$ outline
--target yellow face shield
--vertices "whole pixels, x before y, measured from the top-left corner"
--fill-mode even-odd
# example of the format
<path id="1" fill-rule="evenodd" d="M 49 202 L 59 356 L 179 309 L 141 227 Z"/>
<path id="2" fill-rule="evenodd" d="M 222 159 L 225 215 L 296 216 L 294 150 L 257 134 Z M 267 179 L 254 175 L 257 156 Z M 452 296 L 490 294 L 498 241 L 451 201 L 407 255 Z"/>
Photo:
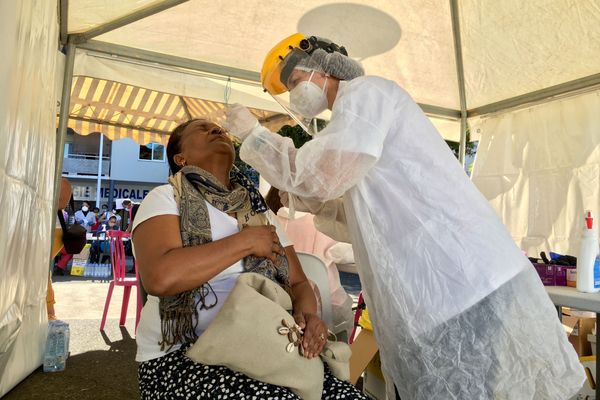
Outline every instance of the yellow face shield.
<path id="1" fill-rule="evenodd" d="M 298 124 L 308 133 L 312 135 L 316 132 L 316 121 L 312 118 L 307 118 L 297 112 L 293 111 L 290 105 L 289 91 L 290 87 L 288 82 L 295 68 L 301 60 L 311 57 L 305 50 L 309 42 L 302 33 L 297 33 L 284 39 L 271 49 L 265 58 L 261 72 L 261 80 L 263 87 Z"/>
<path id="2" fill-rule="evenodd" d="M 287 65 L 293 65 L 283 61 L 293 52 L 296 54 L 303 51 L 299 48 L 301 41 L 306 39 L 302 33 L 296 33 L 284 39 L 271 49 L 265 58 L 263 64 L 261 71 L 261 81 L 263 86 L 266 91 L 273 95 L 277 95 L 285 92 L 288 90 L 285 85 L 285 81 L 282 82 L 281 77 L 282 69 Z"/>

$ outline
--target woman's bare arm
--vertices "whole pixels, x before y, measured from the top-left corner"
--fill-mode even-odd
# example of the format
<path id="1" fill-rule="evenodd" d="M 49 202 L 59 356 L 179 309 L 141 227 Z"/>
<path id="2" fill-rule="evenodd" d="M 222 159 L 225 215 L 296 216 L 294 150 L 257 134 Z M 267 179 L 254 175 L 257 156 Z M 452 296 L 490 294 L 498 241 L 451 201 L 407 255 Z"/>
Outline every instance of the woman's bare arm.
<path id="1" fill-rule="evenodd" d="M 302 268 L 293 246 L 287 246 L 285 250 L 289 265 L 290 284 L 292 289 L 293 299 L 293 305 L 294 313 L 305 313 L 316 314 L 317 308 L 316 298 L 313 290 Z"/>
<path id="2" fill-rule="evenodd" d="M 180 237 L 180 221 L 177 215 L 161 215 L 146 220 L 136 227 L 133 235 L 133 239 L 140 276 L 147 292 L 152 295 L 161 296 L 174 295 L 198 287 L 246 256 L 251 255 L 266 257 L 273 259 L 273 252 L 283 252 L 277 244 L 277 237 L 274 233 L 274 227 L 268 226 L 247 227 L 240 232 L 223 239 L 201 245 L 184 248 Z"/>

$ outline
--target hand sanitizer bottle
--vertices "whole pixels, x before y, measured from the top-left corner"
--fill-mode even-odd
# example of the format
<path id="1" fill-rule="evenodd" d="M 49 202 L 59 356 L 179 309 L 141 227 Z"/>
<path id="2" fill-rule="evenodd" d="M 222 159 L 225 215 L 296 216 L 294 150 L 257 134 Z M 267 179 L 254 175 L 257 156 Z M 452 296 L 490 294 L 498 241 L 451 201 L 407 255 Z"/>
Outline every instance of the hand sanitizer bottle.
<path id="1" fill-rule="evenodd" d="M 585 216 L 586 225 L 583 231 L 580 248 L 577 260 L 577 290 L 581 292 L 593 293 L 600 291 L 600 287 L 595 284 L 596 278 L 595 270 L 599 268 L 595 266 L 597 257 L 599 253 L 598 234 L 591 211 L 587 210 Z"/>

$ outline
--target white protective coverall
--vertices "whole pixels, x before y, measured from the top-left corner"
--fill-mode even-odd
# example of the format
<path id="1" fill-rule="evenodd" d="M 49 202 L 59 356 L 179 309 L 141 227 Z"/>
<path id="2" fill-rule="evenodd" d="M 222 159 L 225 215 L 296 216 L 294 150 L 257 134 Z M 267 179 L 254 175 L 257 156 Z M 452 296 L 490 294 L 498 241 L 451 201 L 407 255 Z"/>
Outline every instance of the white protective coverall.
<path id="1" fill-rule="evenodd" d="M 331 200 L 342 196 L 365 298 L 368 305 L 386 376 L 392 378 L 402 399 L 565 399 L 577 392 L 584 382 L 584 371 L 557 317 L 556 312 L 536 273 L 486 200 L 471 182 L 437 131 L 411 97 L 395 83 L 378 77 L 364 76 L 340 84 L 328 126 L 297 151 L 291 140 L 272 133 L 260 126 L 254 128 L 241 147 L 241 158 L 255 168 L 272 185 L 295 195 L 321 201 Z"/>

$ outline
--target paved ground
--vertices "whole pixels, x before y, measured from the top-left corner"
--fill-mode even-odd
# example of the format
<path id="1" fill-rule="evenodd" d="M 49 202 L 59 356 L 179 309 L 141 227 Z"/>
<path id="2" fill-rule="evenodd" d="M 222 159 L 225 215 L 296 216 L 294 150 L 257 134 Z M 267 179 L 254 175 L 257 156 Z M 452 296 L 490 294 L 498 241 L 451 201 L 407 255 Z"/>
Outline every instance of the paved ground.
<path id="1" fill-rule="evenodd" d="M 134 360 L 135 354 L 134 326 L 135 308 L 135 288 L 132 293 L 128 310 L 128 317 L 125 327 L 119 327 L 118 322 L 123 294 L 123 289 L 117 286 L 114 290 L 104 334 L 98 331 L 109 283 L 94 282 L 88 278 L 54 276 L 54 287 L 57 303 L 55 307 L 58 318 L 70 324 L 70 355 L 64 372 L 43 373 L 41 367 L 33 373 L 3 398 L 8 400 L 33 399 L 82 399 L 139 399 L 137 384 L 137 365 Z"/>
<path id="2" fill-rule="evenodd" d="M 8 400 L 37 399 L 53 400 L 58 399 L 77 400 L 106 399 L 138 399 L 137 372 L 137 364 L 134 360 L 135 356 L 134 325 L 136 292 L 133 288 L 128 309 L 128 317 L 125 327 L 118 327 L 123 291 L 122 287 L 115 287 L 109 307 L 108 318 L 104 333 L 98 331 L 108 289 L 108 282 L 73 276 L 53 276 L 53 285 L 57 302 L 55 308 L 57 317 L 69 323 L 70 327 L 70 354 L 65 371 L 54 373 L 43 373 L 41 367 L 17 386 L 3 398 Z M 340 276 L 342 284 L 355 299 L 360 289 L 360 283 L 357 275 L 342 272 Z"/>

